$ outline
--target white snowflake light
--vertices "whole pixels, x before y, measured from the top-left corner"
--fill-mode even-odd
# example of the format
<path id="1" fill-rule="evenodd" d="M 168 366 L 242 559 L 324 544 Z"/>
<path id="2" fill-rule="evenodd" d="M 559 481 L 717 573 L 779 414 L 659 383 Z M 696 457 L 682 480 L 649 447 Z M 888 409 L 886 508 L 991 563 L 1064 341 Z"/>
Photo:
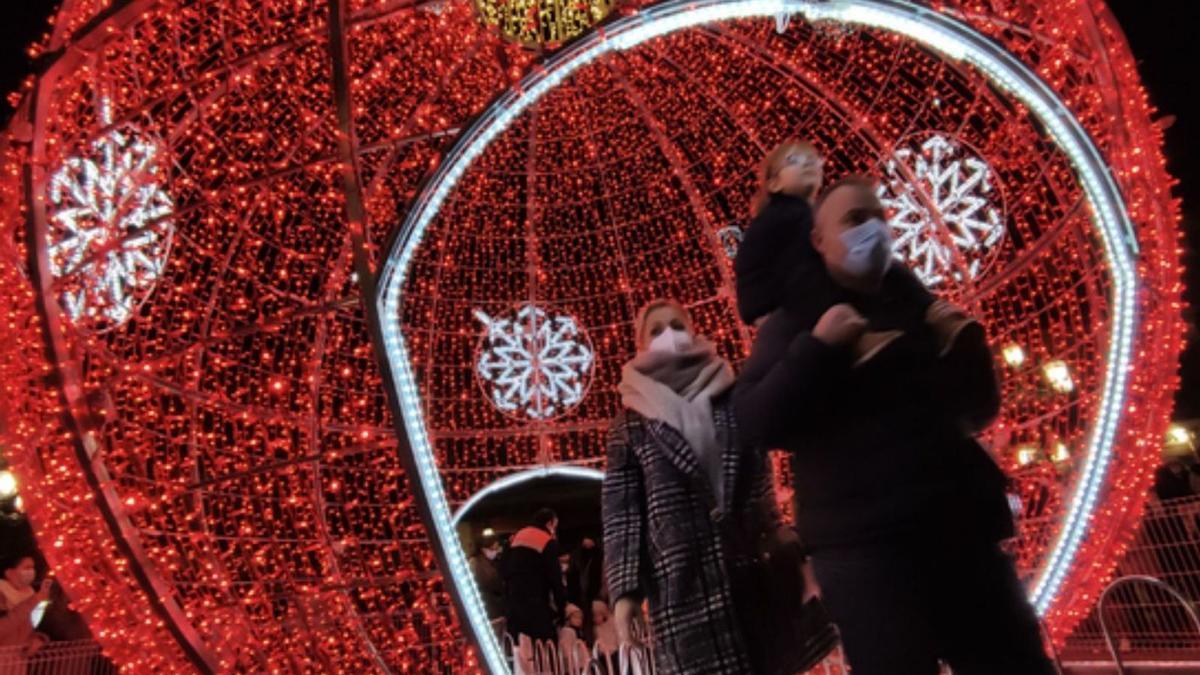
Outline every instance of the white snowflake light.
<path id="1" fill-rule="evenodd" d="M 1005 232 L 1003 210 L 997 206 L 998 190 L 993 189 L 991 167 L 971 150 L 945 135 L 933 134 L 917 148 L 906 146 L 898 147 L 884 166 L 884 179 L 878 190 L 885 207 L 892 211 L 891 223 L 896 257 L 909 265 L 928 286 L 935 287 L 948 281 L 958 282 L 979 277 L 996 252 Z"/>
<path id="2" fill-rule="evenodd" d="M 732 260 L 735 259 L 744 235 L 742 228 L 736 224 L 732 224 L 717 231 L 717 237 L 727 257 Z"/>
<path id="3" fill-rule="evenodd" d="M 476 363 L 476 373 L 492 404 L 506 414 L 536 420 L 545 420 L 571 409 L 582 400 L 590 383 L 594 354 L 588 335 L 578 325 L 574 318 L 566 315 L 552 315 L 542 308 L 532 304 L 525 304 L 512 315 L 492 317 L 477 309 L 473 314 L 486 327 Z"/>
<path id="4" fill-rule="evenodd" d="M 77 326 L 97 333 L 112 330 L 128 321 L 162 275 L 172 242 L 174 203 L 164 186 L 160 142 L 128 124 L 113 127 L 91 143 L 86 152 L 67 158 L 51 177 L 48 187 L 47 241 L 49 262 L 65 312 Z M 99 118 L 103 126 L 111 126 L 111 114 L 104 104 Z"/>

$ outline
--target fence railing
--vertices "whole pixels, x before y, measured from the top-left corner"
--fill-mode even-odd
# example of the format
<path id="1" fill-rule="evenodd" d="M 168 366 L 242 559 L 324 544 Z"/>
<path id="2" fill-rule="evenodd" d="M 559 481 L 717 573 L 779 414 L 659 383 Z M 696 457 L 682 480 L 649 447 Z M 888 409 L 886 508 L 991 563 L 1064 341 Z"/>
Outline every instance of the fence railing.
<path id="1" fill-rule="evenodd" d="M 1067 640 L 1065 652 L 1108 652 L 1104 628 L 1106 623 L 1114 645 L 1122 653 L 1150 653 L 1164 658 L 1200 656 L 1200 637 L 1189 613 L 1200 601 L 1200 496 L 1149 503 L 1137 536 L 1118 565 L 1116 576 L 1120 578 L 1148 577 L 1165 583 L 1170 590 L 1153 583 L 1120 583 L 1109 590 L 1103 603 L 1098 604 Z"/>
<path id="2" fill-rule="evenodd" d="M 653 640 L 648 636 L 643 636 L 644 648 L 604 650 L 596 643 L 590 649 L 580 641 L 566 646 L 549 641 L 533 641 L 524 637 L 517 639 L 506 633 L 502 638 L 503 647 L 514 675 L 656 675 L 653 652 Z M 839 648 L 835 650 L 823 661 L 805 675 L 848 675 L 849 670 Z"/>
<path id="3" fill-rule="evenodd" d="M 1118 566 L 1117 577 L 1151 577 L 1168 585 L 1176 594 L 1153 583 L 1118 583 L 1106 593 L 1105 601 L 1094 608 L 1069 637 L 1063 652 L 1066 660 L 1083 652 L 1109 659 L 1109 643 L 1122 655 L 1151 655 L 1160 659 L 1200 660 L 1200 632 L 1193 623 L 1190 611 L 1200 608 L 1200 496 L 1161 502 L 1152 502 L 1147 509 L 1139 532 Z M 606 653 L 591 645 L 564 655 L 556 643 L 529 644 L 524 647 L 507 635 L 503 640 L 515 672 L 525 675 L 615 675 L 623 673 L 654 675 L 652 652 L 636 653 L 624 657 L 620 652 Z M 15 673 L 34 675 L 116 675 L 117 669 L 101 653 L 99 645 L 91 641 L 49 643 L 30 655 L 21 647 L 0 647 L 0 675 Z M 845 675 L 848 671 L 839 649 L 835 651 L 809 675 Z"/>
<path id="4" fill-rule="evenodd" d="M 100 645 L 91 640 L 48 643 L 30 654 L 24 646 L 8 646 L 0 647 L 0 675 L 116 675 L 118 670 L 113 663 L 102 655 Z"/>

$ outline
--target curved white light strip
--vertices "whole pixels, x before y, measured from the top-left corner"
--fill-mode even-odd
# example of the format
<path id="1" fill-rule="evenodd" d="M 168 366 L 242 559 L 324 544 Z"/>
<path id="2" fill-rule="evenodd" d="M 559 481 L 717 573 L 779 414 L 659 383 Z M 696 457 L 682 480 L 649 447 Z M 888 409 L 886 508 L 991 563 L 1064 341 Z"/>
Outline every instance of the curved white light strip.
<path id="1" fill-rule="evenodd" d="M 812 22 L 830 21 L 878 29 L 906 37 L 949 59 L 964 62 L 981 72 L 991 83 L 1025 105 L 1072 164 L 1092 210 L 1093 222 L 1102 239 L 1113 285 L 1113 318 L 1101 402 L 1065 522 L 1031 595 L 1039 614 L 1045 614 L 1070 568 L 1094 510 L 1111 456 L 1114 437 L 1123 408 L 1136 319 L 1134 256 L 1137 244 L 1119 190 L 1106 168 L 1105 160 L 1065 104 L 1028 68 L 1003 49 L 964 24 L 924 7 L 893 0 L 676 0 L 643 10 L 586 36 L 558 54 L 500 98 L 462 135 L 412 206 L 393 243 L 381 274 L 377 302 L 385 346 L 406 432 L 414 452 L 420 480 L 434 517 L 438 542 L 446 554 L 453 583 L 468 610 L 468 621 L 478 637 L 492 635 L 481 602 L 457 539 L 421 413 L 419 394 L 400 324 L 400 305 L 404 278 L 425 230 L 468 167 L 522 112 L 581 67 L 610 52 L 631 48 L 656 37 L 699 25 L 737 19 L 799 14 Z M 484 659 L 493 673 L 506 672 L 500 646 L 486 636 L 481 641 Z"/>
<path id="2" fill-rule="evenodd" d="M 554 477 L 574 478 L 601 481 L 604 475 L 601 471 L 584 467 L 547 465 L 534 469 L 508 475 L 489 484 L 473 495 L 457 509 L 452 519 L 452 524 L 456 526 L 466 514 L 476 505 L 489 496 L 498 493 L 529 481 Z"/>

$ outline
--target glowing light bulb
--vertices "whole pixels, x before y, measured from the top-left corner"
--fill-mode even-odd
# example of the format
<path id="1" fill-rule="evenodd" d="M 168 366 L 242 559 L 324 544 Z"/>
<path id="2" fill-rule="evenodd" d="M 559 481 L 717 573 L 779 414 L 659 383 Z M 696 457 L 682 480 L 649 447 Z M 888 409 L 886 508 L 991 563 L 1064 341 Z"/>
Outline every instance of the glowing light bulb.
<path id="1" fill-rule="evenodd" d="M 18 483 L 14 474 L 8 469 L 0 471 L 0 499 L 9 499 L 16 495 L 18 490 Z"/>
<path id="2" fill-rule="evenodd" d="M 1071 458 L 1070 451 L 1066 444 L 1060 441 L 1056 443 L 1051 458 L 1054 462 L 1059 463 L 1068 462 Z"/>
<path id="3" fill-rule="evenodd" d="M 1023 467 L 1032 463 L 1037 459 L 1039 452 L 1037 448 L 1030 446 L 1022 446 L 1016 450 L 1016 458 L 1019 465 Z"/>
<path id="4" fill-rule="evenodd" d="M 1059 360 L 1055 360 L 1047 363 L 1043 366 L 1043 371 L 1049 385 L 1056 391 L 1060 393 L 1069 393 L 1073 391 L 1075 386 L 1072 378 L 1069 366 L 1063 361 Z"/>
<path id="5" fill-rule="evenodd" d="M 1172 423 L 1168 428 L 1166 434 L 1166 442 L 1168 446 L 1176 446 L 1180 447 L 1185 446 L 1190 448 L 1194 446 L 1195 434 L 1185 426 L 1177 423 Z"/>
<path id="6" fill-rule="evenodd" d="M 1013 343 L 1004 347 L 1002 351 L 1002 355 L 1006 364 L 1011 368 L 1016 369 L 1023 365 L 1026 359 L 1025 351 L 1020 345 Z"/>

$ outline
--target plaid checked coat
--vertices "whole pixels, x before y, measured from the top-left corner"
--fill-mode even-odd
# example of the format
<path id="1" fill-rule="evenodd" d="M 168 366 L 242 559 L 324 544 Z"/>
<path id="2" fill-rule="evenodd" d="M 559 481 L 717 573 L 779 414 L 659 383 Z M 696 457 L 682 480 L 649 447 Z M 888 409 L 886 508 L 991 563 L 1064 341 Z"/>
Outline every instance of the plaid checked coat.
<path id="1" fill-rule="evenodd" d="M 718 505 L 689 444 L 670 426 L 626 409 L 614 419 L 608 435 L 606 471 L 602 489 L 602 513 L 606 576 L 612 600 L 628 595 L 648 599 L 658 675 L 742 675 L 756 672 L 737 619 L 729 572 L 744 552 L 722 544 L 718 523 L 727 518 L 734 531 L 766 538 L 780 523 L 766 455 L 739 444 L 729 393 L 713 401 L 717 441 L 722 450 L 725 503 Z"/>

